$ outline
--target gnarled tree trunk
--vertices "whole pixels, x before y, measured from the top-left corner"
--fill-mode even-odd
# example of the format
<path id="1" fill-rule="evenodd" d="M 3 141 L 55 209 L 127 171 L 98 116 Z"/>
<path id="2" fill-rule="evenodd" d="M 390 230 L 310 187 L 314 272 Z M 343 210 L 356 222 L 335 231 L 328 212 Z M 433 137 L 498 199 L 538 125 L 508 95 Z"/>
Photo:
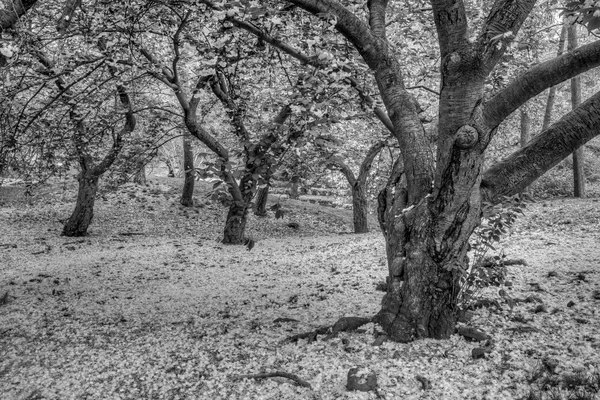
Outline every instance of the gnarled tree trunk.
<path id="1" fill-rule="evenodd" d="M 188 207 L 193 205 L 193 197 L 195 181 L 194 157 L 191 142 L 191 136 L 188 132 L 184 132 L 182 140 L 183 148 L 183 159 L 184 179 L 184 183 L 180 203 L 184 206 Z"/>
<path id="2" fill-rule="evenodd" d="M 253 193 L 256 183 L 250 174 L 246 174 L 242 179 L 238 187 L 230 185 L 230 193 L 232 194 L 233 200 L 229 208 L 226 221 L 222 243 L 226 244 L 243 244 L 245 239 L 244 234 L 247 221 L 247 216 Z"/>
<path id="3" fill-rule="evenodd" d="M 134 177 L 134 183 L 141 185 L 147 185 L 146 165 L 142 165 L 137 172 Z"/>
<path id="4" fill-rule="evenodd" d="M 299 198 L 299 187 L 300 177 L 296 175 L 293 175 L 291 179 L 291 184 L 289 194 L 289 198 L 291 199 L 298 200 Z"/>
<path id="5" fill-rule="evenodd" d="M 82 171 L 78 179 L 79 183 L 78 190 L 78 194 L 75 209 L 63 227 L 62 236 L 75 237 L 85 236 L 93 218 L 94 212 L 95 197 L 97 192 L 98 187 L 99 175 L 94 174 L 94 171 Z"/>
<path id="6" fill-rule="evenodd" d="M 352 196 L 353 218 L 354 233 L 367 233 L 369 229 L 368 228 L 368 206 L 366 193 L 366 189 L 365 185 L 360 185 L 358 181 L 352 186 Z"/>
<path id="7" fill-rule="evenodd" d="M 269 190 L 269 186 L 268 184 L 259 188 L 258 188 L 256 196 L 254 213 L 258 216 L 266 216 L 267 212 L 266 207 L 268 198 Z"/>

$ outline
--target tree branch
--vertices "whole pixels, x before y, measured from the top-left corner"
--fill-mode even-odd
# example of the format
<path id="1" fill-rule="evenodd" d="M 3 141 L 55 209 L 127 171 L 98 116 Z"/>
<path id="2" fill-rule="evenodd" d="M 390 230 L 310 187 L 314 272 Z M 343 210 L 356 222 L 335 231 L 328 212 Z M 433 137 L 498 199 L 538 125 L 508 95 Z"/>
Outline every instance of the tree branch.
<path id="1" fill-rule="evenodd" d="M 369 24 L 372 31 L 374 35 L 382 39 L 386 40 L 386 25 L 385 16 L 388 3 L 388 0 L 367 0 L 367 6 L 369 10 Z"/>
<path id="2" fill-rule="evenodd" d="M 364 184 L 371 169 L 372 164 L 375 158 L 379 153 L 386 145 L 386 141 L 378 141 L 369 148 L 366 155 L 361 164 L 357 180 L 358 180 L 359 184 Z"/>
<path id="3" fill-rule="evenodd" d="M 338 2 L 333 0 L 286 0 L 287 2 L 298 6 L 315 15 L 329 15 L 335 17 L 335 28 L 352 43 L 372 69 L 376 69 L 380 59 L 378 56 L 382 44 L 367 25 L 364 22 Z"/>
<path id="4" fill-rule="evenodd" d="M 467 36 L 468 23 L 463 0 L 431 0 L 440 49 L 442 59 L 448 55 L 456 51 L 460 48 L 468 45 Z"/>
<path id="5" fill-rule="evenodd" d="M 512 41 L 523 23 L 535 5 L 535 0 L 496 0 L 483 26 L 478 39 L 478 47 L 482 53 L 482 63 L 486 73 L 492 70 L 492 69 L 500 59 L 507 49 L 506 43 Z"/>
<path id="6" fill-rule="evenodd" d="M 527 72 L 517 78 L 509 85 L 489 100 L 484 106 L 483 115 L 486 125 L 491 128 L 498 126 L 502 121 L 523 104 L 546 89 L 593 68 L 600 66 L 600 40 L 580 47 L 575 50 L 530 68 Z"/>
<path id="7" fill-rule="evenodd" d="M 304 64 L 312 66 L 316 68 L 323 68 L 327 66 L 327 62 L 319 60 L 317 57 L 311 57 L 305 54 L 301 51 L 277 39 L 250 23 L 231 18 L 229 20 L 233 25 L 246 31 L 258 37 L 265 42 L 279 49 Z M 393 133 L 393 126 L 386 112 L 380 107 L 375 105 L 375 100 L 361 89 L 360 84 L 354 77 L 350 76 L 344 80 L 357 90 L 359 96 L 369 107 L 373 107 L 373 112 L 389 131 Z M 346 65 L 341 68 L 345 72 L 352 72 Z"/>
<path id="8" fill-rule="evenodd" d="M 582 145 L 600 134 L 600 92 L 598 92 L 575 109 L 567 114 L 548 129 L 535 137 L 524 147 L 514 153 L 504 160 L 487 170 L 484 174 L 481 186 L 482 200 L 492 203 L 499 203 L 504 196 L 510 196 L 518 193 Z"/>

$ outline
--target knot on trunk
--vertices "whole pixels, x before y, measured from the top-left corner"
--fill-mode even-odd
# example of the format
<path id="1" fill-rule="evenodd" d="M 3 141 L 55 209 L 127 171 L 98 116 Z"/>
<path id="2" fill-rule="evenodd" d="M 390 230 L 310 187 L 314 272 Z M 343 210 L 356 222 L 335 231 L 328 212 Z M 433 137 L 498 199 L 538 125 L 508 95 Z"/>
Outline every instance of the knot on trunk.
<path id="1" fill-rule="evenodd" d="M 462 125 L 456 133 L 455 145 L 462 150 L 466 150 L 471 148 L 475 146 L 479 138 L 478 132 L 476 128 L 472 126 L 468 125 Z"/>

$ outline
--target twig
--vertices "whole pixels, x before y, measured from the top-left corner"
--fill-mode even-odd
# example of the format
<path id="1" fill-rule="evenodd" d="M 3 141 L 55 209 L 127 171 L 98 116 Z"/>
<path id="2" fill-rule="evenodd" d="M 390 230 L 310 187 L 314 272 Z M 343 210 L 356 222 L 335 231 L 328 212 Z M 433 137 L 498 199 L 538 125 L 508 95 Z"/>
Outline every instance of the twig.
<path id="1" fill-rule="evenodd" d="M 300 386 L 306 387 L 312 389 L 311 385 L 306 381 L 293 374 L 281 371 L 277 371 L 275 372 L 244 375 L 240 375 L 232 376 L 232 379 L 262 379 L 276 377 L 281 377 L 289 379 L 294 381 Z"/>
<path id="2" fill-rule="evenodd" d="M 7 243 L 5 244 L 0 244 L 0 249 L 1 247 L 12 248 L 17 248 L 17 244 Z"/>
<path id="3" fill-rule="evenodd" d="M 422 89 L 430 92 L 438 96 L 440 96 L 440 93 L 432 89 L 422 85 L 415 85 L 417 86 L 406 87 L 406 89 Z"/>
<path id="4" fill-rule="evenodd" d="M 121 233 L 120 234 L 120 235 L 125 236 L 143 235 L 145 234 L 141 232 L 123 232 Z"/>
<path id="5" fill-rule="evenodd" d="M 63 246 L 74 244 L 80 244 L 85 242 L 85 239 L 80 240 L 74 241 L 62 243 Z"/>

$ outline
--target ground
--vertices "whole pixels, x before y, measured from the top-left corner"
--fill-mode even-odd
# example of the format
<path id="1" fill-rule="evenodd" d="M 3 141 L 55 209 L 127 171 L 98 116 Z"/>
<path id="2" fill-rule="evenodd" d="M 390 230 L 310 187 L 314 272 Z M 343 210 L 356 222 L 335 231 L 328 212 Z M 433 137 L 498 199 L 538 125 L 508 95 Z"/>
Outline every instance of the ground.
<path id="1" fill-rule="evenodd" d="M 145 187 L 130 185 L 118 194 L 107 194 L 99 200 L 89 236 L 75 239 L 60 236 L 63 221 L 74 207 L 72 186 L 41 187 L 25 198 L 20 188 L 0 188 L 0 391 L 2 399 L 413 399 L 517 399 L 542 385 L 542 372 L 562 379 L 576 372 L 589 375 L 600 372 L 600 203 L 599 199 L 542 201 L 529 204 L 525 215 L 499 245 L 509 258 L 524 258 L 528 265 L 508 266 L 510 285 L 506 289 L 512 308 L 492 289 L 481 296 L 498 301 L 498 306 L 478 308 L 467 325 L 484 331 L 493 338 L 484 358 L 474 359 L 471 351 L 485 343 L 470 342 L 458 334 L 447 340 L 421 340 L 402 345 L 377 338 L 380 328 L 370 323 L 353 332 L 289 342 L 286 338 L 332 324 L 342 316 L 371 317 L 376 313 L 383 293 L 375 289 L 386 275 L 383 237 L 372 220 L 372 233 L 351 235 L 351 211 L 283 199 L 284 219 L 250 217 L 248 233 L 255 241 L 254 249 L 219 244 L 225 210 L 202 195 L 204 186 L 198 190 L 196 207 L 187 209 L 177 206 L 178 181 L 162 178 Z M 345 388 L 349 369 L 377 374 L 377 391 L 351 392 Z M 289 373 L 311 385 L 309 389 L 285 377 L 255 379 L 242 376 L 279 371 Z"/>

